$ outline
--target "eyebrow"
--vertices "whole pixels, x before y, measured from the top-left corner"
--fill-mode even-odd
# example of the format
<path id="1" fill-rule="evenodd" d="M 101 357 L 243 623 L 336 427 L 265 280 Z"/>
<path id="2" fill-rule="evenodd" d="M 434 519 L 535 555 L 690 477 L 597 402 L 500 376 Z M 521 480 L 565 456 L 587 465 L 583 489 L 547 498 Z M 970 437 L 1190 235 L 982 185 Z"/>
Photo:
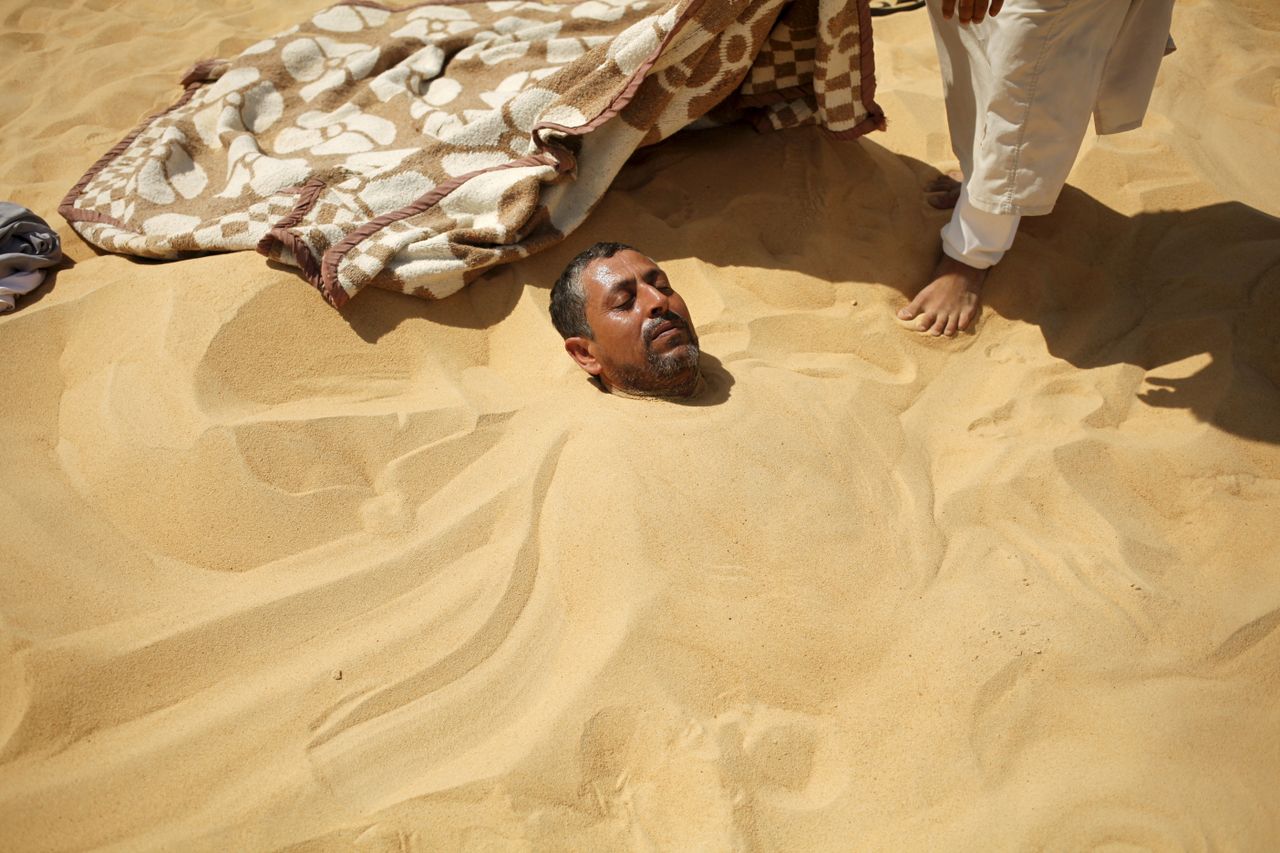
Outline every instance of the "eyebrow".
<path id="1" fill-rule="evenodd" d="M 663 270 L 655 265 L 650 272 L 646 273 L 643 277 L 638 277 L 629 272 L 616 275 L 611 282 L 606 284 L 602 296 L 606 298 L 612 295 L 622 288 L 635 285 L 639 280 L 643 280 L 646 284 L 651 284 L 660 279 L 668 278 Z"/>
<path id="2" fill-rule="evenodd" d="M 606 285 L 606 293 L 612 293 L 625 286 L 636 284 L 636 276 L 629 274 L 617 276 L 613 281 Z"/>

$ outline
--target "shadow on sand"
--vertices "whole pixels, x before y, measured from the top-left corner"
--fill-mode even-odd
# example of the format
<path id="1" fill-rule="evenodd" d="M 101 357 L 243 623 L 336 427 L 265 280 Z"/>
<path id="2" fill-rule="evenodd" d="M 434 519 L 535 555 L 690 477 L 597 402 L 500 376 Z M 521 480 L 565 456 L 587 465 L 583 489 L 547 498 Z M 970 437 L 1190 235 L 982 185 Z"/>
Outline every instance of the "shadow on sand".
<path id="1" fill-rule="evenodd" d="M 15 311 L 16 312 L 29 308 L 39 302 L 52 292 L 57 284 L 57 280 L 61 271 L 73 268 L 77 263 L 71 258 L 64 254 L 60 262 L 55 266 L 46 269 L 46 276 L 40 285 L 25 295 L 17 297 Z"/>
<path id="2" fill-rule="evenodd" d="M 1150 406 L 1186 409 L 1199 419 L 1241 437 L 1280 444 L 1280 338 L 1274 327 L 1280 313 L 1280 219 L 1233 201 L 1185 211 L 1157 212 L 1126 216 L 1069 187 L 1052 215 L 1025 219 L 1018 238 L 1024 245 L 1012 250 L 988 283 L 987 304 L 1005 316 L 1039 326 L 1050 353 L 1083 370 L 1123 363 L 1136 365 L 1151 375 L 1137 397 Z"/>
<path id="3" fill-rule="evenodd" d="M 1124 215 L 1069 186 L 1051 215 L 1025 218 L 1015 247 L 988 280 L 985 297 L 989 310 L 1039 327 L 1049 352 L 1083 370 L 1127 362 L 1154 374 L 1136 396 L 1150 405 L 1188 410 L 1201 420 L 1246 438 L 1280 444 L 1280 339 L 1273 326 L 1280 313 L 1280 219 L 1234 201 L 1186 211 Z M 512 267 L 496 269 L 450 298 L 434 302 L 369 289 L 342 311 L 355 333 L 371 343 L 412 316 L 470 329 L 492 326 L 513 311 L 527 282 L 546 288 L 573 254 L 598 239 L 628 240 L 628 225 L 641 215 L 670 223 L 662 241 L 642 247 L 660 262 L 690 256 L 719 268 L 754 267 L 793 270 L 820 280 L 883 284 L 909 297 L 925 281 L 937 254 L 937 229 L 947 216 L 925 206 L 920 187 L 938 171 L 927 163 L 896 154 L 871 141 L 835 142 L 810 129 L 760 135 L 739 126 L 679 135 L 638 155 L 623 171 L 590 220 L 564 243 Z M 707 240 L 694 226 L 732 215 L 738 203 L 777 206 L 778 234 L 744 234 L 741 241 Z M 738 158 L 747 164 L 776 163 L 744 180 L 715 180 L 726 171 L 713 165 Z"/>

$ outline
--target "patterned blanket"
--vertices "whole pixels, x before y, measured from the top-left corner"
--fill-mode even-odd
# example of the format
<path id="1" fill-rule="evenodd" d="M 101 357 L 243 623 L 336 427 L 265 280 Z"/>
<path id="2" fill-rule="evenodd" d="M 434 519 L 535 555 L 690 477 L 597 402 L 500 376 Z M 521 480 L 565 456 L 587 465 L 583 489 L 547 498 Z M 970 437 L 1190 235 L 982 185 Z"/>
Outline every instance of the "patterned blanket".
<path id="1" fill-rule="evenodd" d="M 98 161 L 68 194 L 58 210 L 86 240 L 108 251 L 171 259 L 205 252 L 255 249 L 273 260 L 295 266 L 338 308 L 368 284 L 434 299 L 452 294 L 489 267 L 534 253 L 565 237 L 585 219 L 629 156 L 639 147 L 657 142 L 712 111 L 747 111 L 761 129 L 816 123 L 847 139 L 884 124 L 876 105 L 867 0 L 574 0 L 570 2 L 449 2 L 392 9 L 367 0 L 348 0 L 247 49 L 235 59 L 202 61 L 184 77 L 185 94 L 174 106 L 148 120 Z"/>

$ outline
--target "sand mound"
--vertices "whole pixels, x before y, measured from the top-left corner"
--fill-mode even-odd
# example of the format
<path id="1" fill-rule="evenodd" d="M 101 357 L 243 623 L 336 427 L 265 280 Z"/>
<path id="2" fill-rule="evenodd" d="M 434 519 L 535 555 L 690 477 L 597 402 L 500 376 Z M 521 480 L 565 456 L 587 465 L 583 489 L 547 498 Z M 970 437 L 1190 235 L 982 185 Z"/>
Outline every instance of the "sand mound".
<path id="1" fill-rule="evenodd" d="M 0 323 L 8 379 L 1 399 L 0 846 L 9 849 L 833 850 L 862 849 L 1267 849 L 1280 841 L 1280 350 L 1273 324 L 1280 310 L 1280 16 L 1263 1 L 1181 3 L 1174 24 L 1182 49 L 1166 63 L 1146 129 L 1088 143 L 1055 214 L 1026 221 L 1014 250 L 992 276 L 979 334 L 934 341 L 904 330 L 892 315 L 931 269 L 942 215 L 923 204 L 919 186 L 949 159 L 932 39 L 922 12 L 876 20 L 879 83 L 891 130 L 859 143 L 834 143 L 815 130 L 763 135 L 739 127 L 678 136 L 629 165 L 586 227 L 560 248 L 494 274 L 442 303 L 367 291 L 340 315 L 296 276 L 248 253 L 157 265 L 92 254 L 53 213 L 63 191 L 143 114 L 172 100 L 174 79 L 196 58 L 230 53 L 324 5 L 148 2 L 3 11 L 0 64 L 7 76 L 0 196 L 28 205 L 60 227 L 74 263 Z M 547 285 L 570 255 L 596 239 L 625 239 L 655 256 L 687 299 L 709 356 L 710 394 L 693 407 L 606 397 L 586 385 L 547 321 Z"/>

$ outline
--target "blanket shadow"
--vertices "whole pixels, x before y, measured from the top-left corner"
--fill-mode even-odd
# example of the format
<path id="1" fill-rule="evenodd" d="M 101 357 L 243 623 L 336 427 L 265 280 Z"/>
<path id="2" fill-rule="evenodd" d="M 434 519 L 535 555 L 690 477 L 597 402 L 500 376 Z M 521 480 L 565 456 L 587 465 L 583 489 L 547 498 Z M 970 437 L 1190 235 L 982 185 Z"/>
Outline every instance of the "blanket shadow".
<path id="1" fill-rule="evenodd" d="M 640 248 L 660 262 L 689 257 L 718 268 L 751 267 L 792 271 L 824 281 L 892 288 L 906 301 L 925 281 L 937 257 L 937 232 L 948 216 L 925 205 L 921 187 L 939 171 L 927 163 L 897 154 L 872 141 L 841 142 L 811 127 L 762 135 L 740 125 L 680 134 L 641 152 L 625 166 L 586 223 L 561 244 L 512 266 L 493 270 L 457 294 L 435 303 L 383 292 L 363 292 L 342 314 L 364 340 L 374 342 L 409 316 L 471 328 L 489 327 L 509 316 L 527 286 L 547 288 L 571 256 L 597 240 L 629 241 L 641 216 L 648 242 Z M 1271 325 L 1280 313 L 1280 219 L 1241 203 L 1227 202 L 1190 210 L 1124 214 L 1069 186 L 1051 215 L 1025 218 L 1015 247 L 991 275 L 984 296 L 989 311 L 1039 327 L 1049 353 L 1083 370 L 1121 364 L 1137 366 L 1145 375 L 1133 394 L 1146 405 L 1184 409 L 1200 420 L 1246 438 L 1280 444 L 1280 345 Z M 742 235 L 740 240 L 711 239 L 740 205 L 770 205 L 778 227 Z M 737 180 L 719 163 L 773 164 Z"/>
<path id="2" fill-rule="evenodd" d="M 1280 338 L 1272 326 L 1280 311 L 1280 219 L 1237 201 L 1184 210 L 1122 214 L 1076 188 L 1067 187 L 1051 215 L 1025 218 L 1013 250 L 992 273 L 984 292 L 988 310 L 1039 327 L 1049 353 L 1082 370 L 1125 364 L 1142 369 L 1133 397 L 1148 405 L 1187 411 L 1201 421 L 1244 438 L 1280 444 Z M 682 134 L 646 152 L 614 182 L 634 199 L 646 197 L 646 184 L 662 169 L 683 173 L 662 184 L 696 188 L 700 209 L 731 213 L 743 186 L 760 201 L 774 200 L 783 219 L 778 234 L 745 235 L 740 243 L 699 239 L 695 229 L 674 219 L 670 243 L 656 247 L 657 259 L 692 256 L 717 267 L 750 266 L 792 271 L 828 281 L 889 286 L 908 300 L 928 278 L 938 255 L 938 230 L 950 215 L 925 204 L 922 186 L 939 173 L 932 165 L 890 151 L 870 140 L 840 143 L 811 128 L 755 136 L 726 127 L 717 131 Z M 736 158 L 748 163 L 777 162 L 772 174 L 753 172 L 750 181 L 708 184 L 709 158 Z M 668 218 L 680 204 L 651 194 L 647 208 Z M 619 220 L 637 215 L 632 205 L 610 213 L 607 199 L 600 212 Z M 843 193 L 823 182 L 831 177 L 849 181 Z M 818 245 L 834 233 L 848 236 L 840 245 Z"/>
<path id="3" fill-rule="evenodd" d="M 409 319 L 422 318 L 438 324 L 471 329 L 483 329 L 492 327 L 507 317 L 515 307 L 521 296 L 524 287 L 511 266 L 505 266 L 490 270 L 457 293 L 443 299 L 431 300 L 370 287 L 365 289 L 340 310 L 340 314 L 358 336 L 367 343 L 374 343 Z"/>
<path id="4" fill-rule="evenodd" d="M 28 293 L 18 297 L 14 313 L 27 309 L 39 302 L 51 293 L 57 285 L 57 279 L 62 271 L 71 269 L 76 266 L 75 260 L 64 254 L 59 263 L 53 267 L 47 268 L 45 277 L 39 286 Z"/>

